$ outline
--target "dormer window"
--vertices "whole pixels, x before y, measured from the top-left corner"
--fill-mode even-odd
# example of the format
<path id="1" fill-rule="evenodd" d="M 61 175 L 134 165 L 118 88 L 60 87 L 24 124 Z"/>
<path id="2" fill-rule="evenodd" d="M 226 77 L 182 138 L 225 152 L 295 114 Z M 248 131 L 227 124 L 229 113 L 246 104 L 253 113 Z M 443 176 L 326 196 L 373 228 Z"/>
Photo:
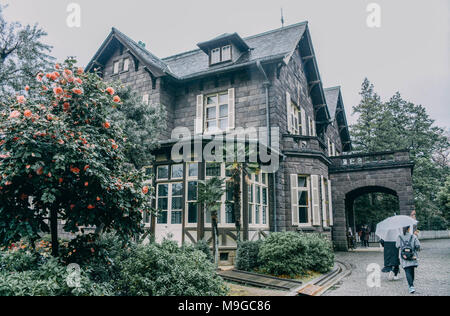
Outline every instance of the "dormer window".
<path id="1" fill-rule="evenodd" d="M 210 57 L 211 62 L 210 63 L 211 65 L 216 64 L 222 62 L 230 61 L 232 58 L 231 49 L 231 45 L 226 45 L 226 46 L 215 48 L 211 50 Z"/>

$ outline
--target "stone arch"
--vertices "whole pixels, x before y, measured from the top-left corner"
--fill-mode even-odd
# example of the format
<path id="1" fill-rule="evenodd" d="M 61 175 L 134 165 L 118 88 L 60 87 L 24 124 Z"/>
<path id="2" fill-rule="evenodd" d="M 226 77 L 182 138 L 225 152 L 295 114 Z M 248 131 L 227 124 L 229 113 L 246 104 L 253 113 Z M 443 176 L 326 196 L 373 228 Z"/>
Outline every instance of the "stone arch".
<path id="1" fill-rule="evenodd" d="M 346 232 L 349 223 L 346 216 L 349 205 L 355 198 L 365 193 L 376 192 L 380 192 L 390 194 L 398 197 L 400 214 L 409 216 L 414 209 L 414 198 L 412 184 L 412 176 L 411 167 L 391 168 L 387 168 L 351 170 L 340 170 L 339 172 L 331 173 L 333 201 L 334 216 L 333 239 L 337 249 L 346 251 L 348 249 Z"/>

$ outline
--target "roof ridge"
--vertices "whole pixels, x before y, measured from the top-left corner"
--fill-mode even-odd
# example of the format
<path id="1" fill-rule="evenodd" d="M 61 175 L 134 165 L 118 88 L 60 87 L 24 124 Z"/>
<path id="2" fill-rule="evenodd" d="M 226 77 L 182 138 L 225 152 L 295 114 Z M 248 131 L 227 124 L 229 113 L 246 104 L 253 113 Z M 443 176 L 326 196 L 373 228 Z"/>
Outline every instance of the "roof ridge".
<path id="1" fill-rule="evenodd" d="M 274 29 L 260 33 L 249 36 L 243 38 L 243 40 L 251 39 L 262 36 L 292 28 L 308 24 L 308 21 L 304 21 L 297 23 L 287 26 L 280 28 Z M 197 52 L 202 50 L 200 49 L 194 49 L 187 51 L 172 55 L 162 58 L 160 59 L 163 60 L 167 60 L 175 58 L 192 53 Z M 221 35 L 226 34 L 233 34 L 238 32 L 234 32 L 232 33 L 224 33 Z"/>

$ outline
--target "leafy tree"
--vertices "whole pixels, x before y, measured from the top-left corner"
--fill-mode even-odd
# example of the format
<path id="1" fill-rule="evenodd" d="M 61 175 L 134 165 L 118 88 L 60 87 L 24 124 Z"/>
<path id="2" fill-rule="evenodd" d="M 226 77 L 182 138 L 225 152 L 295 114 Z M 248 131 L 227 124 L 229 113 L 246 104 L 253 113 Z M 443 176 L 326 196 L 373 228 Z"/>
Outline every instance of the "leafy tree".
<path id="1" fill-rule="evenodd" d="M 52 254 L 58 256 L 58 219 L 64 220 L 64 231 L 78 233 L 81 226 L 95 226 L 107 231 L 114 230 L 124 239 L 141 232 L 141 211 L 151 211 L 149 188 L 143 184 L 144 173 L 128 168 L 125 153 L 126 139 L 122 129 L 109 119 L 115 108 L 120 107 L 121 101 L 114 88 L 106 85 L 97 74 L 87 74 L 75 66 L 75 60 L 68 60 L 62 65 L 55 65 L 56 70 L 50 73 L 38 75 L 39 88 L 32 88 L 24 95 L 11 100 L 0 114 L 0 122 L 2 137 L 0 144 L 0 244 L 7 244 L 23 237 L 38 238 L 39 233 L 50 231 L 52 236 Z"/>
<path id="2" fill-rule="evenodd" d="M 417 216 L 421 226 L 431 228 L 428 221 L 432 216 L 439 216 L 437 205 L 437 194 L 440 187 L 450 173 L 448 161 L 450 144 L 448 136 L 443 129 L 433 125 L 434 121 L 427 115 L 425 107 L 405 101 L 398 92 L 386 102 L 382 102 L 380 98 L 374 91 L 374 87 L 366 78 L 362 85 L 361 94 L 361 102 L 353 108 L 354 113 L 359 115 L 357 122 L 351 126 L 355 151 L 362 152 L 386 151 L 398 149 L 408 149 L 415 166 L 413 179 L 416 202 Z M 366 209 L 371 208 L 366 204 Z"/>
<path id="3" fill-rule="evenodd" d="M 51 50 L 51 46 L 43 43 L 41 39 L 48 34 L 36 25 L 32 26 L 28 25 L 24 26 L 17 22 L 7 22 L 2 13 L 4 7 L 0 6 L 0 98 L 0 102 L 5 101 L 4 96 L 15 91 L 22 91 L 26 85 L 32 84 L 37 85 L 37 83 L 31 80 L 43 69 L 49 69 L 53 58 L 48 55 Z"/>
<path id="4" fill-rule="evenodd" d="M 450 225 L 450 176 L 448 176 L 446 181 L 444 185 L 441 189 L 438 194 L 438 200 L 442 210 L 443 216 Z"/>
<path id="5" fill-rule="evenodd" d="M 149 105 L 143 102 L 141 97 L 129 87 L 120 86 L 119 90 L 115 92 L 121 98 L 122 102 L 121 106 L 113 114 L 111 119 L 122 126 L 127 139 L 125 153 L 128 161 L 134 164 L 135 167 L 139 169 L 149 165 L 153 158 L 151 153 L 157 145 L 157 140 L 166 127 L 166 112 L 163 106 L 153 104 Z"/>
<path id="6" fill-rule="evenodd" d="M 199 181 L 198 186 L 198 198 L 197 203 L 204 206 L 206 212 L 210 212 L 211 216 L 213 243 L 214 261 L 217 267 L 218 264 L 218 211 L 220 210 L 221 202 L 221 198 L 225 191 L 224 184 L 224 180 L 217 177 L 214 177 L 206 181 Z"/>

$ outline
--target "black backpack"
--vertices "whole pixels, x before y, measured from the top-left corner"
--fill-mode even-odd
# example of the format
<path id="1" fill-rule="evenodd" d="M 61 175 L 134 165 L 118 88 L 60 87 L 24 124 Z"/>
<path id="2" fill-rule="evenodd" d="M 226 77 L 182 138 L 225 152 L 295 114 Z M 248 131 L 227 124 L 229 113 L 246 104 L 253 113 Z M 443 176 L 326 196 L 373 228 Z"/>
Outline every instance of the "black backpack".
<path id="1" fill-rule="evenodd" d="M 415 260 L 416 259 L 413 248 L 412 243 L 414 236 L 415 235 L 411 235 L 410 239 L 407 241 L 402 238 L 402 236 L 400 236 L 401 244 L 401 256 L 404 260 L 409 261 Z"/>

